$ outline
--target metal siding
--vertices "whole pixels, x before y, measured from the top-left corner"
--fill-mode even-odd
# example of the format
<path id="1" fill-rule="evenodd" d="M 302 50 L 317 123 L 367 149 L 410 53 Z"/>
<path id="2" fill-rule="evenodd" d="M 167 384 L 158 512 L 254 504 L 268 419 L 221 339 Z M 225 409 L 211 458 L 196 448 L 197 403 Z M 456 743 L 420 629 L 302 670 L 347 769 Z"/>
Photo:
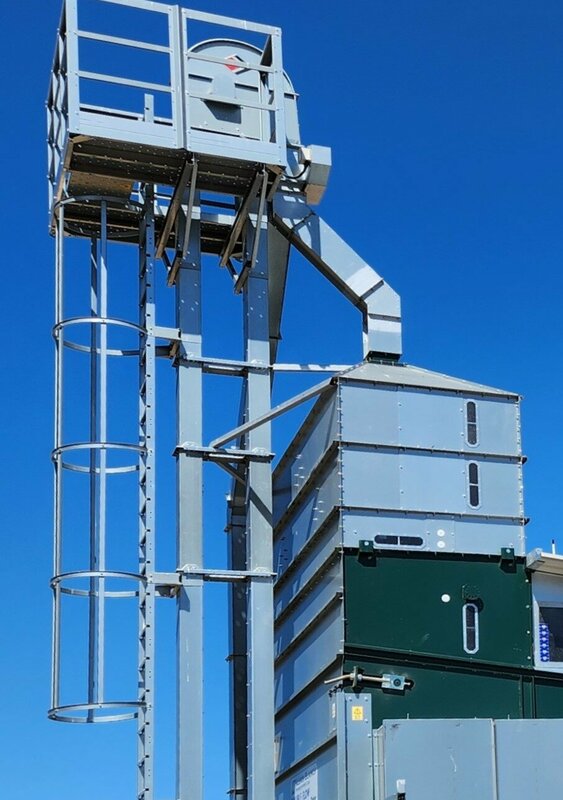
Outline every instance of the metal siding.
<path id="1" fill-rule="evenodd" d="M 486 399 L 476 399 L 477 413 L 478 444 L 474 446 L 465 445 L 467 451 L 494 453 L 500 455 L 521 455 L 519 403 L 513 400 L 488 398 Z"/>
<path id="2" fill-rule="evenodd" d="M 523 511 L 520 489 L 520 469 L 518 464 L 488 460 L 482 461 L 475 460 L 479 462 L 480 505 L 478 511 L 482 514 L 496 516 L 505 516 L 522 517 Z"/>
<path id="3" fill-rule="evenodd" d="M 563 777 L 562 773 L 563 753 L 563 718 L 549 720 L 499 720 L 495 721 L 496 741 L 496 757 L 499 800 L 544 800 L 561 796 L 563 792 Z"/>
<path id="4" fill-rule="evenodd" d="M 340 479 L 337 469 L 332 468 L 319 477 L 314 483 L 308 493 L 304 495 L 303 502 L 297 508 L 283 528 L 276 532 L 276 539 L 283 537 L 284 544 L 283 549 L 278 551 L 276 567 L 282 572 L 301 550 L 311 539 L 315 533 L 328 517 L 332 509 L 339 505 L 340 495 Z"/>
<path id="5" fill-rule="evenodd" d="M 535 675 L 534 684 L 535 717 L 540 718 L 552 719 L 555 718 L 563 718 L 563 675 L 560 673 L 554 673 L 549 678 L 547 674 Z"/>
<path id="6" fill-rule="evenodd" d="M 294 498 L 317 464 L 333 442 L 338 438 L 337 415 L 337 404 L 334 394 L 331 401 L 323 407 L 318 416 L 313 427 L 307 436 L 291 464 L 291 497 Z"/>
<path id="7" fill-rule="evenodd" d="M 282 582 L 278 581 L 275 590 L 275 612 L 277 616 L 297 593 L 317 571 L 340 542 L 340 534 L 338 520 L 336 519 L 327 528 L 320 537 L 317 543 L 309 551 L 295 570 L 292 576 Z M 278 578 L 283 576 L 286 570 L 279 566 L 281 562 L 286 563 L 285 558 L 281 551 L 285 546 L 285 540 L 282 535 L 276 544 L 274 565 L 278 571 Z"/>
<path id="8" fill-rule="evenodd" d="M 369 384 L 341 383 L 339 387 L 341 408 L 342 426 L 342 439 L 345 441 L 367 443 L 385 443 L 395 445 L 399 444 L 399 420 L 398 393 L 396 387 L 392 386 L 375 387 Z"/>
<path id="9" fill-rule="evenodd" d="M 276 726 L 276 735 L 279 740 L 280 753 L 278 764 L 278 772 L 282 774 L 316 750 L 333 736 L 335 732 L 335 711 L 333 712 L 333 700 L 329 695 L 329 688 L 322 681 L 312 687 L 300 702 L 291 706 L 287 713 L 279 712 Z"/>
<path id="10" fill-rule="evenodd" d="M 523 524 L 512 521 L 492 520 L 468 517 L 460 518 L 446 518 L 420 514 L 408 514 L 399 511 L 390 513 L 369 508 L 342 511 L 343 542 L 346 547 L 358 547 L 360 540 L 373 540 L 376 535 L 420 536 L 423 540 L 421 548 L 409 547 L 411 551 L 456 552 L 471 554 L 499 554 L 502 547 L 514 547 L 516 556 L 525 556 L 525 537 Z M 400 548 L 388 546 L 389 551 Z"/>
<path id="11" fill-rule="evenodd" d="M 411 454 L 400 453 L 394 456 L 387 454 L 387 469 L 393 469 L 392 457 L 396 462 L 395 469 L 399 469 L 401 495 L 399 508 L 403 509 L 445 512 L 446 513 L 464 513 L 470 510 L 466 502 L 467 482 L 465 461 L 454 456 Z"/>
<path id="12" fill-rule="evenodd" d="M 296 605 L 288 616 L 276 627 L 275 636 L 275 657 L 279 656 L 291 643 L 315 618 L 337 594 L 342 592 L 343 577 L 340 563 L 335 563 L 329 570 L 320 577 L 317 583 L 298 600 Z"/>
<path id="13" fill-rule="evenodd" d="M 456 552 L 471 554 L 484 554 L 488 553 L 497 555 L 503 547 L 514 548 L 516 556 L 523 557 L 526 551 L 525 538 L 525 529 L 523 523 L 507 520 L 474 519 L 470 517 L 455 521 L 450 524 L 454 532 L 454 548 Z M 440 520 L 435 526 L 444 531 L 445 526 Z"/>
<path id="14" fill-rule="evenodd" d="M 500 393 L 479 396 L 470 393 L 479 386 L 460 381 L 420 370 L 368 363 L 348 373 L 340 380 L 338 397 L 318 402 L 319 411 L 309 415 L 304 436 L 298 435 L 291 446 L 289 460 L 275 476 L 277 520 L 291 497 L 295 497 L 338 434 L 337 402 L 340 409 L 342 452 L 341 459 L 344 544 L 352 547 L 375 533 L 423 537 L 421 549 L 439 552 L 498 553 L 502 547 L 513 547 L 519 556 L 525 553 L 520 450 L 518 398 Z M 301 509 L 296 517 L 297 525 L 314 524 L 339 504 L 336 482 L 333 493 Z M 467 445 L 465 404 L 468 396 L 476 402 L 480 438 L 476 447 Z M 475 459 L 480 469 L 480 505 L 475 508 L 468 504 L 468 464 Z M 430 384 L 427 388 L 352 380 L 356 373 L 399 380 Z M 288 557 L 297 552 L 292 533 Z M 338 459 L 332 469 L 338 470 Z"/>
<path id="15" fill-rule="evenodd" d="M 372 741 L 373 731 L 371 709 L 371 699 L 369 695 L 364 693 L 354 694 L 346 693 L 337 696 L 337 700 L 343 700 L 345 716 L 346 746 L 346 800 L 372 800 L 373 792 Z M 361 708 L 361 719 L 356 718 L 354 711 Z"/>
<path id="16" fill-rule="evenodd" d="M 405 557 L 398 554 L 379 555 L 366 566 L 352 556 L 346 556 L 345 564 L 346 642 L 352 645 L 459 658 L 470 660 L 531 667 L 531 609 L 530 586 L 523 563 L 518 564 L 513 572 L 501 569 L 498 559 L 480 560 L 442 556 Z M 470 657 L 463 650 L 462 619 L 465 587 L 476 593 L 482 608 L 479 612 L 479 651 Z M 450 597 L 449 602 L 442 602 L 444 594 Z"/>
<path id="17" fill-rule="evenodd" d="M 400 444 L 411 447 L 432 448 L 459 451 L 465 448 L 464 424 L 464 399 L 458 395 L 449 395 L 430 390 L 409 390 L 403 389 L 397 391 L 397 400 L 399 408 L 399 438 Z"/>
<path id="18" fill-rule="evenodd" d="M 522 513 L 520 492 L 519 469 L 517 464 L 494 461 L 480 461 L 475 458 L 479 465 L 480 506 L 473 509 L 468 502 L 468 484 L 467 471 L 469 459 L 452 455 L 380 451 L 356 446 L 352 448 L 346 447 L 342 453 L 342 473 L 343 501 L 346 506 L 404 510 L 416 512 L 463 514 L 475 514 L 508 517 L 521 517 Z"/>
<path id="19" fill-rule="evenodd" d="M 341 383 L 356 382 L 366 382 L 376 384 L 387 384 L 399 386 L 408 386 L 477 395 L 488 396 L 506 397 L 515 400 L 519 399 L 516 393 L 498 389 L 435 372 L 411 365 L 370 362 L 365 362 L 342 375 L 339 379 Z"/>
<path id="20" fill-rule="evenodd" d="M 341 603 L 320 620 L 304 639 L 300 641 L 290 653 L 281 661 L 276 664 L 275 689 L 276 709 L 287 703 L 292 697 L 309 683 L 334 660 L 337 654 L 342 651 L 344 632 L 342 607 Z"/>
<path id="21" fill-rule="evenodd" d="M 298 781 L 308 774 L 315 773 L 318 787 L 318 798 L 311 797 L 311 800 L 343 800 L 337 796 L 337 767 L 336 742 L 319 755 L 313 756 L 296 771 L 285 778 L 279 780 L 276 790 L 276 800 L 295 800 L 295 787 Z"/>
<path id="22" fill-rule="evenodd" d="M 342 454 L 342 488 L 343 502 L 345 506 L 367 506 L 391 509 L 401 509 L 400 478 L 397 459 L 393 454 L 375 451 L 366 451 L 346 449 Z"/>
<path id="23" fill-rule="evenodd" d="M 493 737 L 491 720 L 485 719 L 467 720 L 390 720 L 383 723 L 384 767 L 386 798 L 394 798 L 397 793 L 397 779 L 406 780 L 406 797 L 415 800 L 435 800 L 439 798 L 462 800 L 496 800 L 495 781 L 492 753 Z"/>
<path id="24" fill-rule="evenodd" d="M 522 680 L 523 668 L 516 670 L 498 668 L 485 670 L 476 663 L 471 667 L 445 658 L 421 659 L 414 655 L 364 652 L 361 656 L 359 649 L 355 655 L 347 655 L 343 670 L 348 673 L 356 665 L 369 675 L 380 675 L 384 673 L 396 673 L 414 680 L 414 687 L 402 693 L 385 692 L 380 689 L 371 689 L 374 726 L 380 725 L 383 720 L 401 718 L 430 719 L 488 717 L 517 719 L 523 716 L 523 697 Z"/>

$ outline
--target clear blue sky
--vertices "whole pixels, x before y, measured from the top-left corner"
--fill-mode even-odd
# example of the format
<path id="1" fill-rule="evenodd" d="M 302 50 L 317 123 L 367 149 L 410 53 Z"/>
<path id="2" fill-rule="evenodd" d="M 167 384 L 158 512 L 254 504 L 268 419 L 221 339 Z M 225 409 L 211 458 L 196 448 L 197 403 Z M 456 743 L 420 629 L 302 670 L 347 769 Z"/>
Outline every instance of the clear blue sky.
<path id="1" fill-rule="evenodd" d="M 563 210 L 563 4 L 558 0 L 374 0 L 287 2 L 194 0 L 191 7 L 279 25 L 283 28 L 285 65 L 301 97 L 300 116 L 303 140 L 332 146 L 334 165 L 329 189 L 319 212 L 399 290 L 403 302 L 406 362 L 523 393 L 523 447 L 529 458 L 525 470 L 529 547 L 548 545 L 552 535 L 563 545 L 560 517 L 561 405 Z M 53 352 L 50 330 L 53 314 L 53 243 L 48 234 L 44 103 L 59 12 L 58 0 L 2 1 L 4 204 L 3 401 L 2 558 L 2 636 L 0 662 L 1 795 L 7 799 L 120 800 L 134 797 L 134 731 L 132 726 L 66 726 L 48 722 L 52 482 L 51 475 Z M 361 356 L 358 313 L 298 259 L 289 286 L 281 359 L 353 362 Z M 206 692 L 208 712 L 208 799 L 222 797 L 228 786 L 224 744 L 226 647 L 218 595 L 210 597 L 208 667 L 215 671 Z M 160 746 L 158 800 L 173 800 L 171 694 L 161 679 Z M 227 484 L 211 479 L 220 499 L 208 502 L 209 556 L 215 567 L 224 557 L 222 492 Z M 217 306 L 209 312 L 209 355 L 228 354 L 230 343 Z M 207 432 L 220 429 L 231 412 L 216 399 Z M 160 569 L 170 569 L 171 531 L 163 531 Z M 276 434 L 278 445 L 289 435 L 287 425 Z M 162 656 L 162 676 L 173 653 Z M 209 286 L 220 280 L 210 266 Z M 279 396 L 292 389 L 288 383 L 279 387 Z M 230 302 L 223 285 L 216 290 Z"/>

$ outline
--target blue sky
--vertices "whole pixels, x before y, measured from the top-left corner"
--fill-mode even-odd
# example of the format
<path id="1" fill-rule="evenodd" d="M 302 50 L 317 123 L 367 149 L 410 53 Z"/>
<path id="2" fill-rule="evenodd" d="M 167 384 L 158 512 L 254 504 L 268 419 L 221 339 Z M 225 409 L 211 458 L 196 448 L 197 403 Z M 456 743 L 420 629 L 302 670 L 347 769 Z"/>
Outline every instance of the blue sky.
<path id="1" fill-rule="evenodd" d="M 529 547 L 547 546 L 553 536 L 563 545 L 559 510 L 562 433 L 560 422 L 563 261 L 563 5 L 557 0 L 470 0 L 359 0 L 347 3 L 313 0 L 306 3 L 193 0 L 192 7 L 278 25 L 283 28 L 285 65 L 299 93 L 302 139 L 333 147 L 333 172 L 320 212 L 403 296 L 405 362 L 523 393 L 523 446 L 529 460 L 524 470 Z M 44 104 L 59 12 L 58 0 L 17 3 L 0 0 L 5 78 L 2 89 L 5 207 L 2 375 L 4 380 L 2 509 L 3 513 L 2 599 L 3 638 L 0 657 L 3 796 L 12 800 L 46 797 L 116 800 L 134 796 L 134 729 L 130 726 L 64 726 L 46 721 L 49 694 L 52 477 L 51 473 L 53 353 L 50 331 L 53 315 L 53 243 L 48 234 Z M 290 275 L 281 359 L 352 363 L 360 358 L 360 321 L 356 311 L 298 258 Z M 208 797 L 220 797 L 228 787 L 224 739 L 226 649 L 220 591 L 209 597 L 208 663 L 215 672 L 205 695 L 208 712 Z M 158 800 L 173 798 L 170 677 L 172 606 L 163 611 L 159 735 Z M 216 298 L 207 311 L 208 355 L 229 355 L 237 339 L 224 324 L 238 315 L 222 274 L 209 265 L 208 294 Z M 224 559 L 222 479 L 209 477 L 218 499 L 207 501 L 208 557 L 215 567 Z M 219 432 L 232 411 L 216 396 L 223 388 L 217 383 L 206 430 Z M 160 569 L 171 569 L 172 531 L 166 531 L 159 546 Z M 289 421 L 276 434 L 279 446 L 290 432 Z M 162 380 L 162 406 L 171 383 L 169 375 Z M 286 381 L 278 391 L 281 396 L 297 386 Z M 172 499 L 163 487 L 161 504 L 170 507 Z"/>

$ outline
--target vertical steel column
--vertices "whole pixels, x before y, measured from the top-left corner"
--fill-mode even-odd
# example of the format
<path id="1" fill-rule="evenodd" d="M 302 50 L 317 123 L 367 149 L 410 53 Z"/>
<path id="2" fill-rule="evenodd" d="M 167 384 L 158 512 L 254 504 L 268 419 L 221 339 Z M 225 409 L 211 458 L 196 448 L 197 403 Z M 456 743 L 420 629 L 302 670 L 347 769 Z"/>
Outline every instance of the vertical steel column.
<path id="1" fill-rule="evenodd" d="M 247 613 L 249 662 L 248 667 L 248 800 L 274 800 L 274 656 L 273 633 L 273 589 L 272 480 L 270 463 L 250 460 L 247 469 L 246 506 L 247 512 L 246 529 L 248 570 L 252 573 L 249 584 Z M 267 216 L 247 223 L 245 241 L 245 262 L 252 264 L 244 290 L 245 360 L 263 368 L 269 366 L 268 259 Z M 271 369 L 250 370 L 247 376 L 247 421 L 268 413 L 271 407 Z M 246 434 L 246 450 L 269 453 L 271 448 L 271 424 L 267 423 Z"/>
<path id="2" fill-rule="evenodd" d="M 155 600 L 153 577 L 155 566 L 154 562 L 155 452 L 155 386 L 156 356 L 154 331 L 155 319 L 154 278 L 155 254 L 154 203 L 154 188 L 148 185 L 145 189 L 145 202 L 140 231 L 139 269 L 140 309 L 140 326 L 144 331 L 140 338 L 139 379 L 139 441 L 143 448 L 140 456 L 139 473 L 139 572 L 145 578 L 139 589 L 139 660 L 138 664 L 139 686 L 138 739 L 138 800 L 153 800 L 153 761 L 154 745 L 153 741 L 154 719 L 153 701 L 154 683 L 154 605 Z"/>
<path id="3" fill-rule="evenodd" d="M 54 455 L 54 544 L 53 575 L 59 575 L 62 571 L 62 513 L 63 457 L 60 449 L 63 444 L 63 383 L 64 345 L 62 337 L 55 336 L 55 398 Z M 60 582 L 54 585 L 53 602 L 52 674 L 51 695 L 51 708 L 58 707 L 60 698 L 61 597 Z M 64 318 L 64 205 L 60 205 L 57 210 L 55 288 L 55 329 L 61 324 Z"/>
<path id="4" fill-rule="evenodd" d="M 89 581 L 89 633 L 88 656 L 88 703 L 93 705 L 96 701 L 97 686 L 96 661 L 97 600 L 96 593 L 97 583 L 96 578 L 92 576 Z M 89 456 L 89 530 L 90 552 L 89 568 L 93 572 L 97 570 L 96 553 L 98 480 L 97 469 L 97 449 L 91 448 Z M 97 397 L 98 373 L 98 324 L 90 323 L 90 442 L 97 442 L 98 430 Z M 94 236 L 91 241 L 90 262 L 90 312 L 92 319 L 98 315 L 98 239 Z M 94 720 L 94 711 L 91 707 L 88 712 L 89 721 Z"/>
<path id="5" fill-rule="evenodd" d="M 177 664 L 177 800 L 201 800 L 203 793 L 203 581 L 201 576 L 193 577 L 185 576 L 178 597 Z M 200 364 L 187 362 L 186 357 L 200 358 L 202 354 L 201 301 L 201 253 L 199 195 L 195 194 L 187 253 L 180 266 L 176 281 L 176 324 L 180 332 L 180 349 L 177 364 L 177 443 L 189 442 L 197 447 L 202 445 L 202 422 L 203 400 L 202 369 Z M 201 457 L 179 453 L 177 457 L 177 567 L 201 570 L 203 566 L 203 474 Z"/>
<path id="6" fill-rule="evenodd" d="M 239 581 L 231 584 L 229 595 L 230 726 L 231 790 L 233 797 L 245 799 L 247 794 L 247 776 L 248 772 L 247 759 L 247 686 L 248 682 L 247 663 L 247 586 L 245 582 Z M 229 542 L 229 570 L 247 571 L 246 550 L 246 529 L 245 488 L 234 480 L 229 507 L 229 520 L 228 524 Z M 240 423 L 244 422 L 245 407 L 243 407 Z"/>
<path id="7" fill-rule="evenodd" d="M 100 206 L 100 236 L 92 238 L 90 254 L 90 312 L 92 321 L 90 330 L 90 444 L 101 443 L 101 447 L 91 446 L 89 454 L 89 542 L 90 548 L 89 565 L 92 573 L 105 571 L 106 529 L 107 455 L 102 443 L 107 443 L 107 325 L 104 321 L 107 317 L 107 202 L 102 200 Z M 88 712 L 88 720 L 93 722 L 95 715 L 94 705 L 104 701 L 105 578 L 93 574 L 89 581 L 89 637 L 88 670 L 88 703 L 92 705 Z"/>
<path id="8" fill-rule="evenodd" d="M 107 427 L 107 387 L 108 359 L 107 346 L 108 336 L 107 323 L 101 322 L 99 336 L 99 351 L 97 393 L 98 440 L 102 445 L 99 452 L 97 476 L 98 482 L 96 562 L 98 571 L 102 572 L 106 571 L 106 527 L 107 505 L 107 451 L 103 445 L 108 442 Z M 99 258 L 97 269 L 98 287 L 98 316 L 104 321 L 108 318 L 107 295 L 107 202 L 102 199 L 100 211 L 100 235 Z M 98 580 L 97 593 L 98 606 L 97 613 L 97 660 L 96 669 L 98 702 L 103 702 L 104 695 L 105 645 L 105 579 L 101 576 Z"/>

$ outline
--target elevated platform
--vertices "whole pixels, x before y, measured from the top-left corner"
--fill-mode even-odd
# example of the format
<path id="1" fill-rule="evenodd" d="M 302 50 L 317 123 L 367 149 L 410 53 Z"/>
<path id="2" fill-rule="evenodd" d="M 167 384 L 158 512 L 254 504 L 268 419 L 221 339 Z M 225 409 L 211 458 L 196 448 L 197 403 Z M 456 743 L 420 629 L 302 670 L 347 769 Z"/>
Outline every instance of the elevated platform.
<path id="1" fill-rule="evenodd" d="M 198 160 L 198 190 L 243 196 L 259 167 L 281 173 L 290 161 L 297 162 L 300 145 L 295 92 L 283 70 L 280 29 L 144 0 L 96 0 L 87 4 L 79 0 L 66 0 L 60 24 L 47 102 L 51 215 L 61 199 L 100 196 L 134 200 L 136 185 L 146 182 L 162 187 L 176 187 L 187 158 Z M 95 228 L 91 203 L 75 202 L 69 216 L 70 232 L 89 235 Z M 110 215 L 108 234 L 117 238 L 136 239 L 135 214 L 127 210 Z M 110 36 L 103 31 L 110 25 L 104 18 L 118 11 Z M 210 33 L 222 37 L 231 30 L 245 39 L 208 38 Z M 108 64 L 104 72 L 93 72 L 91 65 Z"/>

